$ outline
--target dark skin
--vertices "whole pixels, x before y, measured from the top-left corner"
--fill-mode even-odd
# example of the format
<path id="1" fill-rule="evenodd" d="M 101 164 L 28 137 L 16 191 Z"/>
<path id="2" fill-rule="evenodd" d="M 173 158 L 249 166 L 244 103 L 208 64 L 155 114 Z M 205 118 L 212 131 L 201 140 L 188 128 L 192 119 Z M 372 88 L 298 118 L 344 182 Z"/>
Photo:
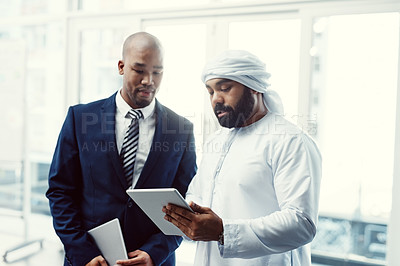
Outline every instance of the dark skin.
<path id="1" fill-rule="evenodd" d="M 193 213 L 181 207 L 171 204 L 164 206 L 162 210 L 165 214 L 164 219 L 172 223 L 176 226 L 189 238 L 196 241 L 218 241 L 220 235 L 223 231 L 223 220 L 209 208 L 200 206 L 194 202 L 188 203 L 195 213 Z M 206 87 L 210 95 L 210 100 L 213 110 L 217 104 L 217 103 L 232 107 L 234 109 L 242 96 L 244 90 L 249 89 L 238 82 L 226 79 L 212 79 L 206 82 Z M 249 115 L 242 126 L 244 127 L 256 122 L 266 115 L 268 111 L 263 102 L 262 94 L 250 89 L 250 91 L 255 103 Z M 224 116 L 229 114 L 226 112 L 216 113 L 217 116 Z"/>
<path id="2" fill-rule="evenodd" d="M 153 36 L 144 32 L 140 32 L 132 35 L 127 38 L 123 47 L 123 58 L 118 63 L 118 70 L 120 75 L 123 75 L 123 86 L 121 92 L 122 97 L 133 109 L 142 108 L 150 104 L 158 91 L 162 79 L 163 71 L 163 57 L 162 48 L 158 40 Z M 128 253 L 128 260 L 121 260 L 115 261 L 116 265 L 130 265 L 153 266 L 154 264 L 149 254 L 141 250 L 136 250 Z M 86 266 L 106 266 L 108 265 L 103 256 L 99 255 L 91 260 Z"/>
<path id="3" fill-rule="evenodd" d="M 163 54 L 161 45 L 153 36 L 146 33 L 137 33 L 127 38 L 123 47 L 123 58 L 118 63 L 118 68 L 119 74 L 123 76 L 123 84 L 121 92 L 122 97 L 133 109 L 147 107 L 153 100 L 159 89 L 163 75 Z"/>
<path id="4" fill-rule="evenodd" d="M 172 204 L 168 204 L 167 206 L 163 207 L 162 211 L 167 214 L 163 218 L 172 223 L 180 229 L 181 229 L 183 233 L 191 239 L 197 241 L 218 241 L 219 236 L 223 230 L 223 222 L 221 218 L 213 212 L 210 208 L 204 207 L 198 205 L 193 202 L 190 202 L 189 205 L 195 213 L 193 213 L 185 209 Z"/>

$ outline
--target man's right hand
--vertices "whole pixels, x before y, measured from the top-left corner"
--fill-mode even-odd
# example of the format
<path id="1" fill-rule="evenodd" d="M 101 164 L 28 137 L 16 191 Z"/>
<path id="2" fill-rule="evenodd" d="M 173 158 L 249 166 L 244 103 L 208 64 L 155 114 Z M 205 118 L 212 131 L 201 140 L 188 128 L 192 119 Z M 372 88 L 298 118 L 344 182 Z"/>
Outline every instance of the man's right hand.
<path id="1" fill-rule="evenodd" d="M 99 256 L 98 256 L 94 258 L 88 263 L 87 262 L 86 266 L 108 266 L 107 262 L 106 261 L 100 254 Z"/>
<path id="2" fill-rule="evenodd" d="M 176 226 L 187 236 L 191 239 L 197 241 L 218 241 L 220 236 L 223 231 L 223 220 L 208 207 L 203 207 L 192 202 L 188 203 L 194 212 L 194 213 L 187 210 L 187 209 L 171 204 L 167 204 L 167 206 L 164 206 L 162 210 L 165 214 L 164 219 L 172 223 Z"/>

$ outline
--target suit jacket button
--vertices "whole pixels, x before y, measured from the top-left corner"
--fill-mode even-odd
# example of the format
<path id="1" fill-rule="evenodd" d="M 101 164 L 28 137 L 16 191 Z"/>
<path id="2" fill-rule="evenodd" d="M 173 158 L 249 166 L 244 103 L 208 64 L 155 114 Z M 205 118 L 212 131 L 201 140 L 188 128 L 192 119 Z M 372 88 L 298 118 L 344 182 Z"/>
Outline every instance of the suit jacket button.
<path id="1" fill-rule="evenodd" d="M 133 206 L 133 202 L 129 202 L 128 205 L 129 209 L 130 208 Z"/>

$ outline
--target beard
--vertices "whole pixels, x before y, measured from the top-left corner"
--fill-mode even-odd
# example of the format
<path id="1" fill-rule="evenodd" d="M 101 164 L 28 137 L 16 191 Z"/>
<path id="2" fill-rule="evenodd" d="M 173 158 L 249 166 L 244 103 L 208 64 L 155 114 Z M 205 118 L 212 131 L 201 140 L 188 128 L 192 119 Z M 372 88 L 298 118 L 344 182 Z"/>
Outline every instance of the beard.
<path id="1" fill-rule="evenodd" d="M 143 108 L 147 106 L 151 103 L 155 96 L 156 89 L 152 87 L 145 88 L 145 87 L 134 88 L 133 92 L 128 93 L 128 96 L 130 100 L 134 105 L 137 108 Z M 150 92 L 154 95 L 150 96 L 152 97 L 146 98 L 141 97 L 138 95 L 141 90 L 145 90 L 152 91 Z"/>
<path id="2" fill-rule="evenodd" d="M 254 99 L 251 94 L 250 89 L 245 89 L 242 96 L 234 108 L 228 105 L 224 105 L 218 102 L 214 108 L 214 112 L 221 126 L 229 128 L 236 127 L 242 127 L 247 120 L 250 116 L 253 110 L 254 104 Z M 221 117 L 218 117 L 217 111 L 227 112 L 227 114 Z"/>
<path id="3" fill-rule="evenodd" d="M 144 108 L 148 106 L 151 102 L 151 101 L 143 99 L 139 99 L 138 97 L 133 98 L 135 99 L 134 101 L 136 106 L 138 107 L 136 108 Z"/>

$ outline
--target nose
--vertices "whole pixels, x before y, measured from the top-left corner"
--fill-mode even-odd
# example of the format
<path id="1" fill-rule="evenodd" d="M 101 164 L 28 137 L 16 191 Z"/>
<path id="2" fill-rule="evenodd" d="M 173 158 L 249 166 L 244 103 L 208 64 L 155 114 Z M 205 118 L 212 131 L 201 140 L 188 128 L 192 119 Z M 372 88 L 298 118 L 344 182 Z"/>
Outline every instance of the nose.
<path id="1" fill-rule="evenodd" d="M 154 85 L 154 82 L 152 74 L 148 73 L 150 74 L 148 74 L 144 76 L 143 77 L 142 81 L 140 82 L 144 85 Z"/>
<path id="2" fill-rule="evenodd" d="M 211 96 L 211 102 L 212 106 L 214 106 L 218 103 L 222 103 L 223 105 L 224 101 L 224 100 L 221 94 L 215 91 Z"/>

